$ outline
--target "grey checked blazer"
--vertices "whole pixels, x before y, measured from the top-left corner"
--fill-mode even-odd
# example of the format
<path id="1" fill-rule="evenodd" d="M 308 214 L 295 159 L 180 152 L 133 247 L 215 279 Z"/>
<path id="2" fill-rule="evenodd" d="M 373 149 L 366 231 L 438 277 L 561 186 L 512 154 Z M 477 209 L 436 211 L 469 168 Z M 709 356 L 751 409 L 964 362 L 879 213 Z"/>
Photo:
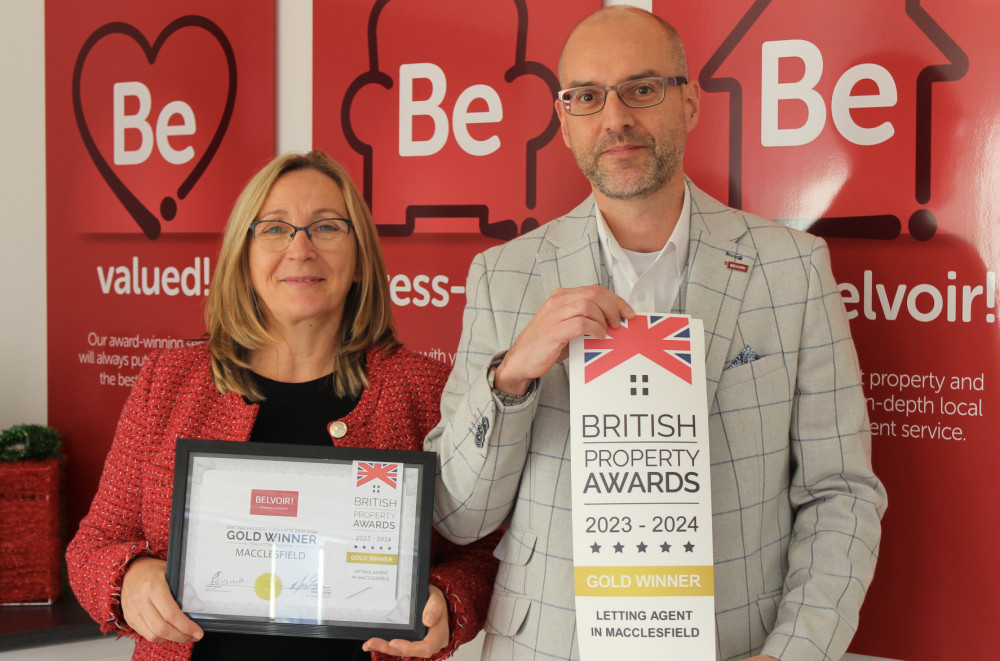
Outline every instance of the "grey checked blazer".
<path id="1" fill-rule="evenodd" d="M 828 248 L 821 239 L 724 206 L 689 183 L 692 199 L 689 261 L 674 310 L 703 319 L 706 335 L 706 364 L 710 425 L 718 660 L 730 660 L 762 652 L 788 661 L 839 660 L 850 643 L 876 560 L 886 493 L 871 469 L 869 427 L 857 358 L 841 298 L 831 272 Z M 572 575 L 570 461 L 567 366 L 560 362 L 541 378 L 534 394 L 523 404 L 505 407 L 491 394 L 486 375 L 490 361 L 507 350 L 554 288 L 608 284 L 591 197 L 564 217 L 477 256 L 470 267 L 461 343 L 442 401 L 442 423 L 427 437 L 426 448 L 440 453 L 434 523 L 442 535 L 465 544 L 506 524 L 510 526 L 495 552 L 501 561 L 487 624 L 484 659 L 578 659 Z M 761 358 L 726 369 L 747 345 Z M 727 261 L 747 265 L 746 272 L 727 267 Z"/>

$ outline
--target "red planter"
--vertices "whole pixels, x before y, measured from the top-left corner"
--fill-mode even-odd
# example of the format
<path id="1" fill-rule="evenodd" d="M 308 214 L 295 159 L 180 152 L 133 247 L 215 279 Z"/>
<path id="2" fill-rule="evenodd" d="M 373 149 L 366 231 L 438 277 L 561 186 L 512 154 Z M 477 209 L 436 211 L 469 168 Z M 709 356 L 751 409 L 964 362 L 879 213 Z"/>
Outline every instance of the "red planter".
<path id="1" fill-rule="evenodd" d="M 37 461 L 0 462 L 0 604 L 29 603 L 51 603 L 59 596 L 61 585 L 60 495 L 59 488 L 60 466 L 56 458 Z"/>

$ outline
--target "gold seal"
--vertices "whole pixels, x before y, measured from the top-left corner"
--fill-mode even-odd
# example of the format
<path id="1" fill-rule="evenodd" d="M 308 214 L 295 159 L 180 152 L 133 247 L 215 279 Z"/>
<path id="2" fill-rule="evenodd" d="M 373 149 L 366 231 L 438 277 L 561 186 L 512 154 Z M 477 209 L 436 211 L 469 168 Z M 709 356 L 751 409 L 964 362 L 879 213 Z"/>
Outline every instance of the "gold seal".
<path id="1" fill-rule="evenodd" d="M 338 439 L 344 437 L 347 432 L 347 424 L 340 420 L 330 422 L 328 426 L 328 431 L 331 437 Z"/>
<path id="2" fill-rule="evenodd" d="M 274 601 L 278 596 L 282 589 L 282 584 L 280 579 L 277 575 L 268 572 L 260 575 L 256 580 L 254 586 L 255 592 L 258 597 L 265 601 Z"/>

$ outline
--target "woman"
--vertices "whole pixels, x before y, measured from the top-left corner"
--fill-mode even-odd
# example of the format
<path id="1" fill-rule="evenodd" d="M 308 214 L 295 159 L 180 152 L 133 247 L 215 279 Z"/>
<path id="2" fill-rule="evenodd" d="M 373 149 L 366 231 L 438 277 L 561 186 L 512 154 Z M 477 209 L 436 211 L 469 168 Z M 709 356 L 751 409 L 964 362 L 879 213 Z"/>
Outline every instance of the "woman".
<path id="1" fill-rule="evenodd" d="M 135 659 L 268 658 L 366 659 L 384 654 L 442 658 L 476 635 L 483 622 L 496 568 L 492 538 L 460 550 L 434 534 L 430 595 L 422 617 L 429 630 L 423 641 L 353 641 L 205 632 L 179 609 L 166 584 L 165 573 L 175 440 L 181 437 L 258 442 L 312 444 L 420 450 L 424 436 L 439 419 L 438 400 L 448 372 L 443 365 L 402 348 L 394 336 L 386 272 L 370 213 L 346 172 L 323 151 L 280 156 L 258 173 L 241 193 L 228 221 L 206 308 L 208 341 L 149 355 L 124 407 L 95 499 L 66 553 L 70 579 L 76 597 L 105 631 L 136 637 Z"/>

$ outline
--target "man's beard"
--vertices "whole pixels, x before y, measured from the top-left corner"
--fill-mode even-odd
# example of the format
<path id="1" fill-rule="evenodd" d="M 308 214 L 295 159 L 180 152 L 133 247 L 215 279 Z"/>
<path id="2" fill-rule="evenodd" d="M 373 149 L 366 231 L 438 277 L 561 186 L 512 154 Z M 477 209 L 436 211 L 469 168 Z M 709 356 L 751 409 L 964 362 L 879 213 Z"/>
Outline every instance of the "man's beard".
<path id="1" fill-rule="evenodd" d="M 683 131 L 675 130 L 658 141 L 648 134 L 625 132 L 609 134 L 587 151 L 573 147 L 574 156 L 583 173 L 595 188 L 608 198 L 629 201 L 645 199 L 661 189 L 678 171 L 681 163 L 686 137 Z M 600 156 L 606 150 L 616 145 L 625 143 L 639 145 L 650 149 L 650 155 L 643 164 L 608 171 L 600 162 Z"/>

